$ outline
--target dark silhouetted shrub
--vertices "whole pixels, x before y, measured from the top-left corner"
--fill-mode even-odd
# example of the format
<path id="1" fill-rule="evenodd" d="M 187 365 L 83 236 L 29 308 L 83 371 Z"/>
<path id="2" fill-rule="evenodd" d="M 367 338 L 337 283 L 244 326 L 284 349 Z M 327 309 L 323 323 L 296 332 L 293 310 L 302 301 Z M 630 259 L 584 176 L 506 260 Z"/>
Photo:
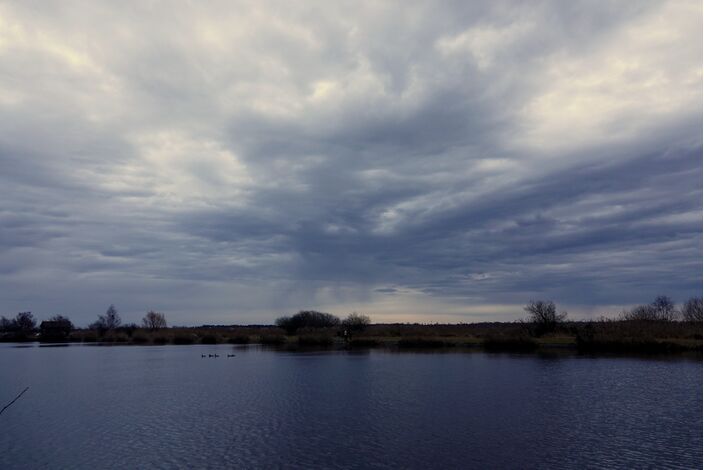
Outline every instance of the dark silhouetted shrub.
<path id="1" fill-rule="evenodd" d="M 300 312 L 290 317 L 286 316 L 278 318 L 276 321 L 276 325 L 280 328 L 284 329 L 288 335 L 295 334 L 298 329 L 305 328 L 326 328 L 338 326 L 340 322 L 339 318 L 331 314 L 314 311 L 300 311 Z"/>

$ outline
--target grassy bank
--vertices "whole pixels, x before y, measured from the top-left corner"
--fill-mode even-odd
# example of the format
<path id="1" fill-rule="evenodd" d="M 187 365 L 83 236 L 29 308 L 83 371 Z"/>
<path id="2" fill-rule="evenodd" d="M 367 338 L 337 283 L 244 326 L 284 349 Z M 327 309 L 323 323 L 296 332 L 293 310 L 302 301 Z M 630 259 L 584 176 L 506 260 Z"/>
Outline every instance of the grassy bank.
<path id="1" fill-rule="evenodd" d="M 129 331 L 111 331 L 101 336 L 94 330 L 80 329 L 72 331 L 66 340 L 70 342 L 123 345 L 260 344 L 290 349 L 325 348 L 390 348 L 400 350 L 466 348 L 494 351 L 508 351 L 527 352 L 540 350 L 565 349 L 588 353 L 645 353 L 668 354 L 687 352 L 702 353 L 702 322 L 604 320 L 585 322 L 563 322 L 549 333 L 537 332 L 532 323 L 414 324 L 371 324 L 363 331 L 344 337 L 339 327 L 300 330 L 296 335 L 286 335 L 284 330 L 273 326 L 232 326 L 185 328 L 178 327 L 150 330 L 140 328 Z M 37 337 L 29 337 L 27 341 L 42 340 Z M 13 338 L 4 338 L 7 342 Z"/>

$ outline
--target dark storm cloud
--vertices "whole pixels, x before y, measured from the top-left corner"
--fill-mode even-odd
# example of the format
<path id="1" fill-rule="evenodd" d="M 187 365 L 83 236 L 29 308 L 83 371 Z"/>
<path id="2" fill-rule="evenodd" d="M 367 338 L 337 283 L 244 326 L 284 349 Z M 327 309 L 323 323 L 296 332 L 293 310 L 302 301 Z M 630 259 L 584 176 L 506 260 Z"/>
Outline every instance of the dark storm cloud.
<path id="1" fill-rule="evenodd" d="M 700 292 L 702 262 L 701 7 L 697 2 L 643 2 L 541 2 L 529 5 L 506 2 L 407 3 L 309 3 L 299 6 L 262 2 L 214 7 L 135 4 L 118 11 L 109 4 L 6 4 L 0 10 L 0 176 L 3 205 L 0 211 L 0 307 L 7 313 L 31 308 L 41 315 L 69 312 L 82 324 L 113 302 L 133 321 L 148 308 L 165 309 L 176 322 L 267 322 L 279 313 L 301 308 L 366 311 L 379 319 L 513 318 L 527 298 L 548 297 L 583 312 L 616 308 L 667 293 L 680 300 Z"/>
<path id="2" fill-rule="evenodd" d="M 458 295 L 480 294 L 497 288 L 486 280 L 504 276 L 511 287 L 497 286 L 509 296 L 515 290 L 522 293 L 540 291 L 555 285 L 562 289 L 608 279 L 612 282 L 625 275 L 598 254 L 620 253 L 624 267 L 637 266 L 646 259 L 654 265 L 639 266 L 644 272 L 637 277 L 658 278 L 658 284 L 681 295 L 696 289 L 697 279 L 695 273 L 701 221 L 696 200 L 702 196 L 697 186 L 702 174 L 697 164 L 701 148 L 691 148 L 674 155 L 653 154 L 627 161 L 605 165 L 576 167 L 470 200 L 431 215 L 418 214 L 396 233 L 375 233 L 371 219 L 377 205 L 386 205 L 389 201 L 371 196 L 346 213 L 344 207 L 349 198 L 331 193 L 327 198 L 335 203 L 321 208 L 319 216 L 310 220 L 287 219 L 285 211 L 268 221 L 243 214 L 200 214 L 186 220 L 187 227 L 195 227 L 195 233 L 215 241 L 258 240 L 261 248 L 297 254 L 297 275 L 316 280 L 338 279 L 355 282 L 375 281 L 389 283 L 404 281 L 437 294 Z M 637 296 L 649 296 L 653 287 L 646 284 L 642 289 L 623 291 L 622 301 L 637 301 Z M 337 226 L 346 228 L 330 231 L 321 221 L 334 220 Z M 514 276 L 503 273 L 479 275 L 500 267 Z M 597 290 L 588 294 L 602 301 L 608 300 Z M 672 192 L 679 185 L 693 191 Z M 554 264 L 569 265 L 555 271 L 550 267 Z M 689 263 L 693 264 L 691 271 L 678 269 Z M 266 234 L 279 234 L 267 242 Z M 664 268 L 667 272 L 667 281 L 662 279 Z M 684 248 L 674 242 L 685 242 Z"/>

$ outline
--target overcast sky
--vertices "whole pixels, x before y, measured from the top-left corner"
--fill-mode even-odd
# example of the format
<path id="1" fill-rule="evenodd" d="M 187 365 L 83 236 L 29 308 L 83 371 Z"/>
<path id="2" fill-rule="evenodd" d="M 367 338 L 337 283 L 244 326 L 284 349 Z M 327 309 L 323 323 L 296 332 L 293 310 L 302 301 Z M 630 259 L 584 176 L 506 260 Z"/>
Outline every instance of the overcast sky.
<path id="1" fill-rule="evenodd" d="M 465 321 L 514 320 L 525 316 L 520 307 L 531 299 L 552 299 L 575 319 L 607 313 L 668 293 L 677 303 L 702 292 L 702 7 L 700 1 L 392 2 L 270 2 L 20 1 L 0 2 L 0 315 L 30 310 L 40 319 L 63 313 L 84 326 L 114 302 L 124 321 L 139 321 L 149 308 L 164 312 L 171 324 L 266 323 L 301 309 L 317 309 L 343 315 L 356 310 L 378 321 Z"/>

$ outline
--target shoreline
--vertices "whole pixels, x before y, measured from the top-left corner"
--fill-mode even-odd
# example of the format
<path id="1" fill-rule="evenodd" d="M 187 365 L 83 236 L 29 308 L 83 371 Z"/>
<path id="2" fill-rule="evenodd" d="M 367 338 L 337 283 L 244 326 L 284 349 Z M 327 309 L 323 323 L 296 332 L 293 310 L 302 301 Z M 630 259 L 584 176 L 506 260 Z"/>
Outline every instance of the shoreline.
<path id="1" fill-rule="evenodd" d="M 286 335 L 284 331 L 274 326 L 207 326 L 188 328 L 174 327 L 155 330 L 109 331 L 101 336 L 92 330 L 80 329 L 72 331 L 67 338 L 44 338 L 37 336 L 22 338 L 10 337 L 0 338 L 0 343 L 33 343 L 43 347 L 58 347 L 71 344 L 106 346 L 220 344 L 243 345 L 257 345 L 291 351 L 315 349 L 320 350 L 340 350 L 381 349 L 399 351 L 422 350 L 509 352 L 533 353 L 562 351 L 588 354 L 595 353 L 621 354 L 688 355 L 702 356 L 702 323 L 668 322 L 598 321 L 594 322 L 566 322 L 550 333 L 537 334 L 528 323 L 432 324 L 374 324 L 359 332 L 346 332 L 337 328 L 306 329 L 297 334 Z"/>

